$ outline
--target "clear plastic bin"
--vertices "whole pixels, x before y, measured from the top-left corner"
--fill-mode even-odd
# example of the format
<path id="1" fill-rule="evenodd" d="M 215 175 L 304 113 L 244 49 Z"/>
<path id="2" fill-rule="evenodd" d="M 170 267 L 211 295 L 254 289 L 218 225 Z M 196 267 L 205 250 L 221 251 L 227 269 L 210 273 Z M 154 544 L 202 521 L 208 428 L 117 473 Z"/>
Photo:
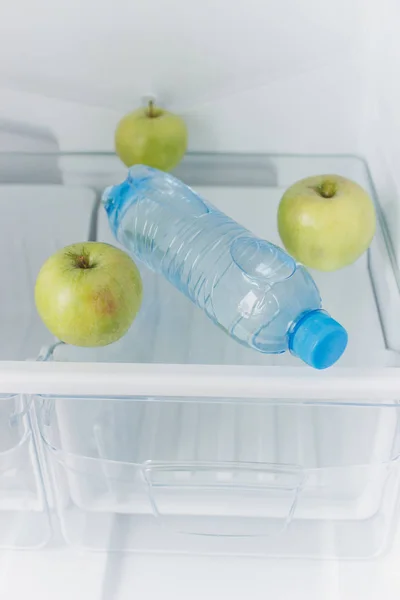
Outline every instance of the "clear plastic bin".
<path id="1" fill-rule="evenodd" d="M 69 544 L 95 549 L 254 554 L 278 556 L 321 556 L 349 558 L 372 557 L 385 549 L 393 530 L 399 480 L 399 439 L 398 411 L 391 407 L 316 405 L 251 400 L 235 401 L 216 399 L 139 398 L 111 399 L 87 398 L 50 398 L 38 400 L 40 425 L 53 471 L 56 499 L 64 537 Z"/>
<path id="2" fill-rule="evenodd" d="M 242 347 L 219 330 L 193 305 L 166 282 L 143 268 L 144 302 L 138 317 L 125 338 L 106 348 L 86 349 L 57 344 L 42 353 L 50 374 L 62 378 L 64 386 L 77 391 L 78 380 L 85 393 L 51 393 L 34 399 L 39 428 L 49 465 L 57 510 L 66 542 L 77 546 L 96 549 L 318 557 L 364 558 L 378 555 L 387 548 L 396 523 L 399 477 L 399 399 L 398 374 L 400 343 L 400 313 L 399 274 L 384 220 L 365 162 L 353 157 L 226 156 L 194 155 L 185 160 L 177 174 L 212 202 L 259 235 L 277 243 L 276 209 L 284 188 L 306 175 L 333 172 L 355 179 L 375 197 L 380 223 L 370 251 L 352 266 L 335 273 L 313 273 L 327 309 L 349 331 L 349 346 L 339 363 L 325 374 L 316 374 L 290 355 L 262 355 Z M 77 157 L 66 157 L 61 161 L 67 181 L 80 182 L 79 170 L 94 189 L 124 179 L 123 169 L 113 172 L 114 158 L 88 156 L 85 170 Z M 95 238 L 114 244 L 103 210 L 99 212 Z"/>
<path id="3" fill-rule="evenodd" d="M 50 529 L 49 516 L 37 451 L 33 439 L 27 401 L 24 397 L 17 395 L 0 395 L 0 548 L 23 548 L 27 549 L 43 546 L 50 538 Z"/>

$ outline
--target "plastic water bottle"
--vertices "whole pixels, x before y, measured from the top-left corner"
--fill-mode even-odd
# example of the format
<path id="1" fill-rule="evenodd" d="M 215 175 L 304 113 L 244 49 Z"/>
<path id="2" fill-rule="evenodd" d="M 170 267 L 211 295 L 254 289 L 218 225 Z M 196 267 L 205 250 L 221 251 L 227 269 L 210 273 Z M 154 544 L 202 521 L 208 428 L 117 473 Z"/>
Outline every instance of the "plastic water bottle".
<path id="1" fill-rule="evenodd" d="M 130 169 L 127 179 L 121 184 L 107 188 L 102 196 L 111 228 L 115 236 L 133 257 L 137 258 L 154 271 L 161 274 L 205 312 L 210 319 L 240 343 L 263 353 L 281 353 L 287 350 L 315 368 L 322 369 L 331 366 L 342 355 L 347 343 L 347 333 L 342 326 L 321 309 L 321 300 L 317 287 L 308 272 L 280 248 L 256 236 L 203 199 L 181 181 L 166 173 L 141 165 L 136 165 Z"/>

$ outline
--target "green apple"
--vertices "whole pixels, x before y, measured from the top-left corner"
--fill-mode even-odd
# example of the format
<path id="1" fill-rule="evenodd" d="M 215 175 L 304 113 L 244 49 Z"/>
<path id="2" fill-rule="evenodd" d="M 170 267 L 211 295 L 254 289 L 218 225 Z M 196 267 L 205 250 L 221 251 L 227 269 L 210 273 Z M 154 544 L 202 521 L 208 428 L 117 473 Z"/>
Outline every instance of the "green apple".
<path id="1" fill-rule="evenodd" d="M 96 242 L 85 242 L 71 245 L 59 250 L 44 263 L 37 277 L 35 288 L 35 300 L 38 313 L 51 333 L 64 342 L 74 345 L 90 347 L 104 346 L 116 341 L 126 333 L 139 310 L 142 298 L 142 283 L 140 274 L 133 260 L 124 252 L 108 244 Z"/>
<path id="2" fill-rule="evenodd" d="M 374 236 L 376 225 L 376 217 L 373 203 L 367 192 L 359 184 L 338 175 L 319 175 L 300 180 L 286 190 L 281 200 L 278 211 L 278 227 L 280 236 L 286 249 L 294 258 L 308 267 L 323 271 L 333 271 L 353 263 L 369 246 Z"/>
<path id="3" fill-rule="evenodd" d="M 117 126 L 115 134 L 115 145 L 116 153 L 128 168 L 135 164 L 142 164 L 162 170 L 167 171 L 175 167 L 181 160 L 186 152 L 187 144 L 187 129 L 184 121 L 178 116 L 155 106 L 151 100 L 147 108 L 141 108 L 124 116 Z"/>

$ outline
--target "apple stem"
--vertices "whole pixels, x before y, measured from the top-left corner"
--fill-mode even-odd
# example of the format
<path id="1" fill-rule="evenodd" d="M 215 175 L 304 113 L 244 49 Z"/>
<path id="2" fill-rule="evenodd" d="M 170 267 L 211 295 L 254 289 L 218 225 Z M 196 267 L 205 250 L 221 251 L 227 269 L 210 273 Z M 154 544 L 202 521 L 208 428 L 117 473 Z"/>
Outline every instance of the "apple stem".
<path id="1" fill-rule="evenodd" d="M 91 267 L 90 262 L 87 256 L 85 255 L 79 255 L 81 256 L 77 256 L 76 261 L 77 267 L 83 269 L 87 269 Z"/>
<path id="2" fill-rule="evenodd" d="M 319 192 L 322 197 L 327 198 L 332 198 L 335 194 L 337 190 L 336 185 L 334 182 L 330 181 L 323 181 L 319 187 Z"/>
<path id="3" fill-rule="evenodd" d="M 148 117 L 153 118 L 156 116 L 154 109 L 154 102 L 153 100 L 149 100 L 148 105 L 147 113 Z"/>

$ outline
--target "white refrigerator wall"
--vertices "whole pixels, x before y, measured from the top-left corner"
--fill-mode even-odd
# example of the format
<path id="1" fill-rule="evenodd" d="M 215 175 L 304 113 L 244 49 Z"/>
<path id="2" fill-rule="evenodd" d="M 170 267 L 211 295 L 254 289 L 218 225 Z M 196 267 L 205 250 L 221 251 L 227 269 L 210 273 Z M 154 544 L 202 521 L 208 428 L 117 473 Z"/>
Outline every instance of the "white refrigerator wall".
<path id="1" fill-rule="evenodd" d="M 370 25 L 365 40 L 365 52 L 362 64 L 365 94 L 359 153 L 367 158 L 381 202 L 384 208 L 386 219 L 396 251 L 398 262 L 400 258 L 400 176 L 398 166 L 400 156 L 400 47 L 397 29 L 400 17 L 400 4 L 395 0 L 384 0 L 371 3 L 369 18 Z"/>
<path id="2" fill-rule="evenodd" d="M 185 115 L 189 123 L 191 149 L 206 149 L 298 151 L 356 151 L 358 143 L 363 71 L 359 65 L 365 42 L 370 0 L 302 0 L 250 0 L 235 2 L 228 0 L 180 0 L 143 2 L 98 0 L 61 2 L 17 0 L 4 8 L 0 28 L 0 80 L 2 84 L 1 117 L 48 126 L 58 138 L 62 149 L 112 149 L 114 125 L 119 116 L 142 101 L 143 96 L 152 93 L 166 106 Z"/>
<path id="3" fill-rule="evenodd" d="M 0 30 L 0 143 L 2 148 L 27 146 L 65 150 L 112 150 L 115 125 L 122 114 L 141 103 L 148 94 L 154 94 L 161 104 L 184 115 L 189 126 L 190 150 L 354 153 L 366 156 L 371 163 L 394 237 L 400 240 L 400 217 L 397 212 L 396 158 L 400 151 L 398 107 L 400 103 L 398 79 L 400 52 L 396 32 L 400 9 L 395 0 L 242 0 L 189 0 L 151 1 L 69 0 L 55 3 L 48 0 L 16 0 L 2 7 Z"/>

